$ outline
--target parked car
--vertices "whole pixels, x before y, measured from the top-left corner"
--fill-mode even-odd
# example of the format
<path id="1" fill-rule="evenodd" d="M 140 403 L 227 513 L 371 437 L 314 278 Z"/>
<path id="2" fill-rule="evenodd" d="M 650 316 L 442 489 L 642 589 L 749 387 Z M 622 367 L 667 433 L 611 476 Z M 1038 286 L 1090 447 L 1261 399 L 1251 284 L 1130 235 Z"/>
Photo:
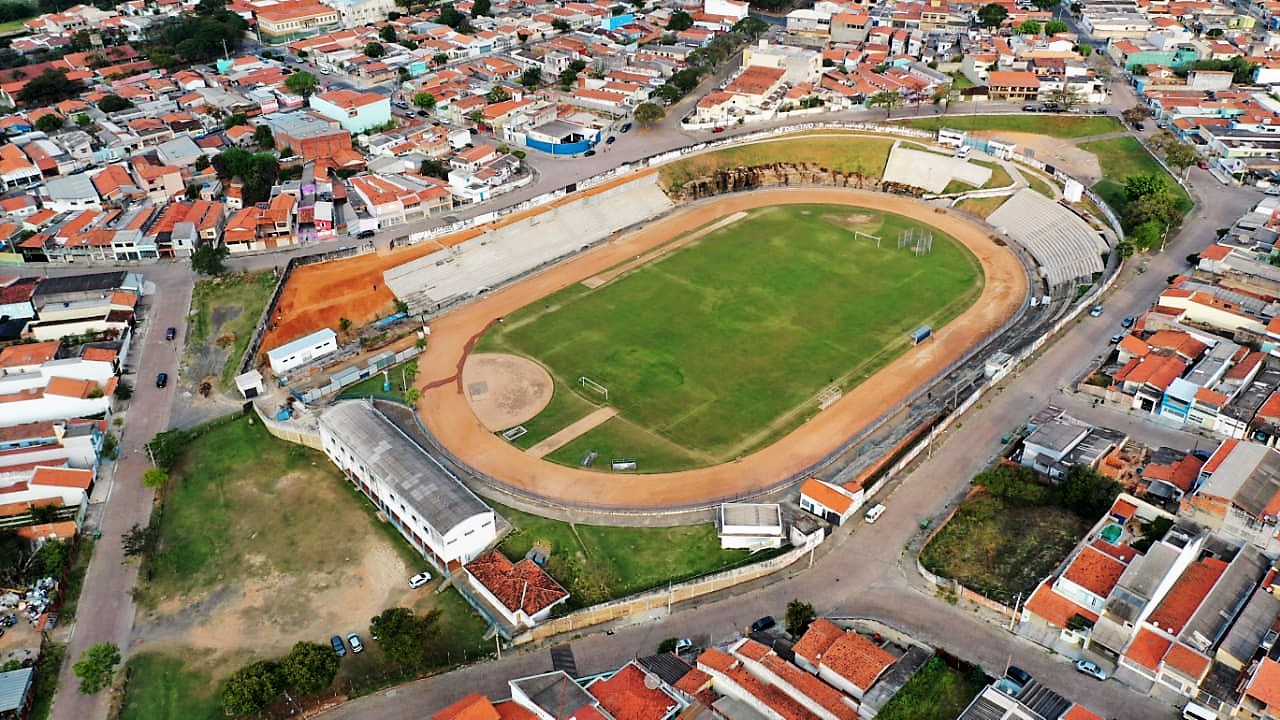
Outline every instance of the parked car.
<path id="1" fill-rule="evenodd" d="M 320 74 L 326 76 L 331 74 L 330 70 L 326 68 L 322 68 L 321 70 L 320 68 Z"/>
<path id="2" fill-rule="evenodd" d="M 1091 317 L 1100 317 L 1103 313 L 1103 306 L 1099 305 L 1095 305 L 1090 311 L 1089 313 Z"/>
<path id="3" fill-rule="evenodd" d="M 168 341 L 173 341 L 176 336 L 176 327 L 167 327 L 165 339 Z"/>
<path id="4" fill-rule="evenodd" d="M 1121 324 L 1123 328 L 1127 329 L 1132 328 L 1136 321 L 1136 319 L 1134 316 L 1127 316 L 1122 320 Z"/>
<path id="5" fill-rule="evenodd" d="M 759 632 L 763 632 L 776 626 L 776 619 L 772 616 L 763 616 L 752 623 L 749 630 L 754 633 Z"/>
<path id="6" fill-rule="evenodd" d="M 606 140 L 606 144 L 610 144 L 609 145 L 613 144 L 616 140 L 616 136 L 609 136 Z"/>
<path id="7" fill-rule="evenodd" d="M 365 230 L 358 232 L 356 237 L 359 239 L 366 239 L 374 237 L 376 231 L 370 230 Z"/>
<path id="8" fill-rule="evenodd" d="M 156 387 L 162 389 L 166 387 L 168 382 L 168 376 L 166 372 L 160 372 L 156 377 L 155 383 Z"/>
<path id="9" fill-rule="evenodd" d="M 1006 671 L 1005 676 L 1011 680 L 1022 686 L 1029 684 L 1033 679 L 1031 675 L 1019 667 L 1010 665 Z"/>
<path id="10" fill-rule="evenodd" d="M 1022 112 L 1036 112 L 1040 110 L 1040 106 L 1033 104 L 1026 104 L 1022 106 Z"/>
<path id="11" fill-rule="evenodd" d="M 1205 170 L 1209 169 L 1209 165 L 1207 161 L 1203 160 L 1197 161 L 1197 166 L 1201 169 Z"/>
<path id="12" fill-rule="evenodd" d="M 1134 123 L 1133 126 L 1135 130 L 1140 132 L 1145 131 L 1145 124 L 1139 121 Z"/>
<path id="13" fill-rule="evenodd" d="M 681 638 L 676 641 L 674 652 L 680 654 L 692 650 L 694 646 L 694 644 L 691 638 Z"/>
<path id="14" fill-rule="evenodd" d="M 330 641 L 335 653 L 340 657 L 344 657 L 346 655 L 347 651 L 342 638 L 338 634 L 331 637 Z"/>
<path id="15" fill-rule="evenodd" d="M 869 524 L 873 524 L 882 516 L 886 509 L 886 506 L 882 503 L 878 503 L 867 511 L 864 516 L 864 520 Z"/>
<path id="16" fill-rule="evenodd" d="M 716 126 L 712 129 L 712 133 L 721 133 L 725 131 L 725 128 L 722 126 Z"/>
<path id="17" fill-rule="evenodd" d="M 1084 659 L 1079 659 L 1074 666 L 1077 671 L 1095 678 L 1099 680 L 1106 680 L 1108 676 L 1105 670 L 1095 663 Z"/>
<path id="18" fill-rule="evenodd" d="M 593 149 L 589 149 L 584 153 L 584 157 L 591 157 L 595 155 L 596 155 L 596 151 Z"/>
<path id="19" fill-rule="evenodd" d="M 1111 338 L 1111 344 L 1117 344 L 1123 340 L 1127 333 L 1118 333 Z"/>
<path id="20" fill-rule="evenodd" d="M 620 126 L 619 131 L 622 133 L 627 133 L 631 129 L 632 125 L 629 121 Z"/>
<path id="21" fill-rule="evenodd" d="M 354 633 L 350 633 L 347 637 L 347 642 L 351 648 L 351 652 L 357 654 L 363 651 L 363 645 L 358 635 Z"/>
<path id="22" fill-rule="evenodd" d="M 1109 113 L 1108 108 L 1090 108 L 1087 112 L 1094 115 L 1105 115 Z"/>
<path id="23" fill-rule="evenodd" d="M 425 585 L 432 577 L 430 573 L 424 571 L 409 578 L 408 582 L 410 589 L 417 589 Z"/>

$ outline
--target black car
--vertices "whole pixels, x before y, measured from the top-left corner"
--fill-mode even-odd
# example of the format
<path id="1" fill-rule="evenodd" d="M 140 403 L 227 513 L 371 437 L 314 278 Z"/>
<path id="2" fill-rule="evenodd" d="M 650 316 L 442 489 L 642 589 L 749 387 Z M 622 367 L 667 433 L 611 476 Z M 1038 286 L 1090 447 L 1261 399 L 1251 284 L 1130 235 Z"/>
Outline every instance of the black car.
<path id="1" fill-rule="evenodd" d="M 619 129 L 621 133 L 628 133 L 632 126 L 630 122 L 622 124 Z"/>
<path id="2" fill-rule="evenodd" d="M 357 239 L 366 239 L 374 237 L 376 231 L 370 230 L 364 230 L 357 233 Z"/>
<path id="3" fill-rule="evenodd" d="M 1140 132 L 1145 130 L 1145 124 L 1142 122 L 1134 122 L 1133 126 L 1135 130 Z"/>
<path id="4" fill-rule="evenodd" d="M 588 149 L 584 154 L 585 157 L 590 157 L 595 155 L 596 151 L 593 149 Z"/>
<path id="5" fill-rule="evenodd" d="M 173 341 L 176 336 L 176 327 L 167 327 L 165 339 L 168 341 Z"/>
<path id="6" fill-rule="evenodd" d="M 168 375 L 164 372 L 160 372 L 156 377 L 156 387 L 162 389 L 167 387 L 168 379 Z"/>
<path id="7" fill-rule="evenodd" d="M 1036 112 L 1040 110 L 1040 106 L 1035 104 L 1027 104 L 1022 106 L 1022 112 Z"/>
<path id="8" fill-rule="evenodd" d="M 754 633 L 766 631 L 776 626 L 776 619 L 772 616 L 764 616 L 753 622 L 750 627 L 750 631 Z"/>
<path id="9" fill-rule="evenodd" d="M 1007 669 L 1005 674 L 1007 678 L 1012 680 L 1021 686 L 1025 686 L 1032 681 L 1032 676 L 1024 670 L 1016 666 L 1010 665 Z"/>
<path id="10" fill-rule="evenodd" d="M 606 144 L 613 144 L 616 140 L 616 136 L 609 136 L 606 140 Z"/>

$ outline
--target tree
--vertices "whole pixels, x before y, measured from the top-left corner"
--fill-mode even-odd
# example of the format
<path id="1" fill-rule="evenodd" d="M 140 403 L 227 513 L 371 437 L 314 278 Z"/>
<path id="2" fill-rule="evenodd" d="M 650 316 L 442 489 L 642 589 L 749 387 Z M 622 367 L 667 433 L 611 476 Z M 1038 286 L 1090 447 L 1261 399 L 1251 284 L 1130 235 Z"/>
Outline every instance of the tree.
<path id="1" fill-rule="evenodd" d="M 1047 97 L 1047 100 L 1056 103 L 1065 111 L 1070 112 L 1082 103 L 1082 97 L 1077 91 L 1067 87 L 1061 87 L 1050 92 Z"/>
<path id="2" fill-rule="evenodd" d="M 368 42 L 364 48 L 364 54 L 371 58 L 377 58 L 382 57 L 385 53 L 385 49 L 379 42 Z"/>
<path id="3" fill-rule="evenodd" d="M 209 156 L 202 154 L 194 161 L 194 169 L 199 172 L 209 168 L 211 163 Z"/>
<path id="4" fill-rule="evenodd" d="M 423 666 L 427 656 L 428 643 L 436 635 L 439 611 L 434 610 L 422 617 L 417 617 L 411 609 L 400 607 L 388 609 L 370 620 L 370 633 L 377 638 L 386 657 L 397 665 L 411 668 Z"/>
<path id="5" fill-rule="evenodd" d="M 145 471 L 142 479 L 144 486 L 153 489 L 158 489 L 163 487 L 167 482 L 169 478 L 168 474 L 164 469 L 156 467 L 151 467 Z"/>
<path id="6" fill-rule="evenodd" d="M 1159 194 L 1166 192 L 1168 187 L 1162 174 L 1153 172 L 1145 174 L 1133 175 L 1126 177 L 1124 183 L 1124 194 L 1126 199 L 1131 202 L 1148 195 Z"/>
<path id="7" fill-rule="evenodd" d="M 984 6 L 979 9 L 977 13 L 978 20 L 983 27 L 992 28 L 1000 27 L 1005 21 L 1008 15 L 1008 10 L 1001 5 L 993 3 Z"/>
<path id="8" fill-rule="evenodd" d="M 315 694 L 331 685 L 339 667 L 340 660 L 332 647 L 312 642 L 300 641 L 294 645 L 290 652 L 279 662 L 280 672 L 287 685 L 303 695 Z"/>
<path id="9" fill-rule="evenodd" d="M 1043 31 L 1047 35 L 1052 36 L 1061 33 L 1066 33 L 1070 31 L 1069 26 L 1063 21 L 1054 19 L 1045 23 Z"/>
<path id="10" fill-rule="evenodd" d="M 1016 27 L 1016 34 L 1036 35 L 1040 34 L 1043 28 L 1042 28 L 1041 24 L 1033 20 L 1027 20 Z"/>
<path id="11" fill-rule="evenodd" d="M 1183 172 L 1185 178 L 1185 170 L 1198 161 L 1198 156 L 1195 150 L 1190 144 L 1179 142 L 1173 142 L 1168 145 L 1165 150 L 1165 158 L 1167 163 L 1172 167 Z"/>
<path id="12" fill-rule="evenodd" d="M 287 89 L 293 94 L 308 98 L 314 93 L 318 86 L 318 81 L 314 74 L 306 71 L 299 71 L 291 74 L 286 78 L 284 83 Z"/>
<path id="13" fill-rule="evenodd" d="M 419 170 L 422 175 L 435 178 L 448 179 L 449 167 L 439 160 L 428 158 L 421 162 Z"/>
<path id="14" fill-rule="evenodd" d="M 65 71 L 61 71 L 50 68 L 46 68 L 42 73 L 28 81 L 18 93 L 17 98 L 22 103 L 31 105 L 56 103 L 79 94 L 84 88 L 83 84 L 69 79 Z"/>
<path id="15" fill-rule="evenodd" d="M 92 124 L 92 120 L 89 115 L 82 113 L 78 113 L 73 120 L 78 127 L 86 127 Z"/>
<path id="16" fill-rule="evenodd" d="M 499 85 L 494 85 L 486 95 L 486 100 L 490 103 L 498 103 L 510 100 L 511 96 L 506 90 L 506 89 Z"/>
<path id="17" fill-rule="evenodd" d="M 553 20 L 551 24 L 553 28 L 561 32 L 568 32 L 572 30 L 571 25 L 565 20 L 561 18 L 557 18 Z"/>
<path id="18" fill-rule="evenodd" d="M 155 534 L 150 526 L 144 527 L 136 523 L 121 536 L 122 549 L 126 557 L 136 557 L 149 554 L 155 541 Z"/>
<path id="19" fill-rule="evenodd" d="M 351 320 L 345 317 L 340 317 L 339 322 L 340 332 L 345 335 L 349 332 L 352 326 Z"/>
<path id="20" fill-rule="evenodd" d="M 1148 108 L 1142 105 L 1136 105 L 1121 112 L 1122 119 L 1128 124 L 1133 125 L 1147 118 L 1150 114 Z"/>
<path id="21" fill-rule="evenodd" d="M 768 31 L 769 25 L 764 21 L 757 18 L 748 16 L 737 22 L 732 28 L 732 32 L 750 39 L 754 39 Z"/>
<path id="22" fill-rule="evenodd" d="M 233 127 L 248 124 L 248 117 L 243 113 L 235 113 L 228 116 L 223 120 L 223 125 L 224 129 L 229 129 Z"/>
<path id="23" fill-rule="evenodd" d="M 390 25 L 385 25 L 379 31 L 379 36 L 384 42 L 391 43 L 395 43 L 397 40 L 397 34 L 395 28 Z"/>
<path id="24" fill-rule="evenodd" d="M 572 68 L 567 68 L 558 75 L 558 83 L 561 90 L 566 91 L 570 90 L 576 82 L 578 77 L 579 71 Z"/>
<path id="25" fill-rule="evenodd" d="M 269 125 L 263 124 L 256 127 L 253 136 L 254 142 L 260 147 L 266 149 L 271 149 L 275 147 L 275 142 L 272 130 Z"/>
<path id="26" fill-rule="evenodd" d="M 523 71 L 519 81 L 522 86 L 531 90 L 537 87 L 541 80 L 541 68 L 537 66 L 530 66 Z"/>
<path id="27" fill-rule="evenodd" d="M 904 102 L 904 98 L 900 93 L 893 91 L 881 91 L 870 97 L 866 102 L 867 107 L 872 108 L 883 108 L 886 112 L 886 118 L 890 117 L 893 110 L 901 106 Z"/>
<path id="28" fill-rule="evenodd" d="M 1123 488 L 1118 483 L 1098 473 L 1086 465 L 1073 465 L 1068 471 L 1065 480 L 1057 487 L 1058 504 L 1083 518 L 1091 519 L 1100 517 L 1106 513 Z"/>
<path id="29" fill-rule="evenodd" d="M 281 692 L 283 681 L 278 663 L 268 660 L 262 660 L 240 668 L 227 679 L 223 687 L 221 699 L 224 710 L 229 714 L 238 715 L 247 715 L 259 712 L 272 702 Z"/>
<path id="30" fill-rule="evenodd" d="M 676 10 L 671 16 L 666 27 L 669 31 L 677 32 L 689 29 L 693 26 L 693 18 L 688 12 L 681 10 Z"/>
<path id="31" fill-rule="evenodd" d="M 807 602 L 803 602 L 798 599 L 793 599 L 788 603 L 785 613 L 785 624 L 787 632 L 794 637 L 801 637 L 816 618 L 816 612 L 813 606 Z"/>
<path id="32" fill-rule="evenodd" d="M 449 57 L 447 53 L 437 53 L 432 56 L 432 61 L 434 65 L 439 66 L 443 66 L 449 61 Z"/>
<path id="33" fill-rule="evenodd" d="M 636 107 L 634 114 L 635 121 L 643 126 L 650 126 L 664 119 L 666 114 L 664 109 L 656 103 L 650 102 L 645 102 Z"/>
<path id="34" fill-rule="evenodd" d="M 202 275 L 211 276 L 223 275 L 226 271 L 225 260 L 230 251 L 223 245 L 214 246 L 208 242 L 198 247 L 191 256 L 191 263 L 193 270 Z"/>
<path id="35" fill-rule="evenodd" d="M 1089 58 L 1093 53 L 1093 47 L 1089 45 L 1077 45 L 1076 50 L 1081 56 L 1085 58 Z"/>
<path id="36" fill-rule="evenodd" d="M 433 109 L 436 103 L 436 99 L 432 94 L 425 92 L 419 92 L 414 95 L 412 100 L 414 105 L 423 110 L 429 110 Z"/>
<path id="37" fill-rule="evenodd" d="M 146 448 L 154 465 L 170 471 L 185 451 L 187 443 L 190 439 L 186 432 L 176 429 L 172 429 L 157 434 L 147 443 Z"/>
<path id="38" fill-rule="evenodd" d="M 1043 11 L 1051 10 L 1061 4 L 1061 0 L 1032 0 L 1032 4 L 1039 9 Z"/>
<path id="39" fill-rule="evenodd" d="M 91 647 L 82 654 L 80 658 L 73 666 L 74 673 L 80 680 L 80 693 L 85 694 L 94 694 L 111 684 L 117 666 L 121 660 L 121 655 L 117 646 L 110 643 L 99 643 Z"/>
<path id="40" fill-rule="evenodd" d="M 490 0 L 474 0 L 471 12 L 473 16 L 477 17 L 484 16 L 492 16 L 491 5 Z"/>
<path id="41" fill-rule="evenodd" d="M 46 133 L 51 133 L 63 128 L 65 124 L 65 120 L 60 115 L 51 112 L 43 115 L 36 121 L 35 125 L 36 129 Z"/>

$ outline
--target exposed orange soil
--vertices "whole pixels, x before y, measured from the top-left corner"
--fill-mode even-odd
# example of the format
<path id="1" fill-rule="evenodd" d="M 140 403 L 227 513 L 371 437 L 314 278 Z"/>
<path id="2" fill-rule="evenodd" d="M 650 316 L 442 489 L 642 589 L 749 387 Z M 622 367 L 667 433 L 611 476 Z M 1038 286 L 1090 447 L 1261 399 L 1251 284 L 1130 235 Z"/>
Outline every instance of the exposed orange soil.
<path id="1" fill-rule="evenodd" d="M 694 506 L 755 493 L 796 474 L 824 458 L 873 419 L 891 409 L 1015 313 L 1024 300 L 1027 282 L 1024 267 L 1011 251 L 995 244 L 983 226 L 907 198 L 857 190 L 804 188 L 756 191 L 738 194 L 676 211 L 642 228 L 433 320 L 431 340 L 420 361 L 419 387 L 423 390 L 418 410 L 421 419 L 442 444 L 484 474 L 521 491 L 564 505 L 637 509 Z M 485 429 L 470 408 L 458 372 L 479 335 L 497 319 L 560 289 L 642 255 L 685 232 L 730 214 L 762 206 L 801 203 L 839 204 L 875 208 L 943 227 L 977 257 L 984 274 L 983 291 L 974 304 L 936 333 L 933 340 L 914 347 L 780 441 L 736 461 L 712 467 L 665 474 L 623 475 L 561 466 L 532 457 Z"/>

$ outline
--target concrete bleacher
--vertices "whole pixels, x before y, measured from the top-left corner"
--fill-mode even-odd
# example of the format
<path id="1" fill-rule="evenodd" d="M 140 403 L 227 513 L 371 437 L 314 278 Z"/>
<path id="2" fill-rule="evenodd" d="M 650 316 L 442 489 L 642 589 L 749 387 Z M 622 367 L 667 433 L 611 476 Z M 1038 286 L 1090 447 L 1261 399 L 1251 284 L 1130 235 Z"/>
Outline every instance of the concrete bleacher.
<path id="1" fill-rule="evenodd" d="M 604 239 L 617 231 L 668 211 L 675 205 L 658 186 L 656 175 L 648 175 L 626 184 L 559 206 L 386 271 L 383 278 L 397 298 L 407 303 L 414 312 L 432 311 L 496 287 L 514 278 Z"/>
<path id="2" fill-rule="evenodd" d="M 1102 255 L 1111 249 L 1101 234 L 1068 209 L 1029 188 L 1024 188 L 1013 195 L 987 218 L 988 223 L 1025 247 L 1035 259 L 1049 287 L 1091 281 L 1093 274 L 1104 271 Z"/>

